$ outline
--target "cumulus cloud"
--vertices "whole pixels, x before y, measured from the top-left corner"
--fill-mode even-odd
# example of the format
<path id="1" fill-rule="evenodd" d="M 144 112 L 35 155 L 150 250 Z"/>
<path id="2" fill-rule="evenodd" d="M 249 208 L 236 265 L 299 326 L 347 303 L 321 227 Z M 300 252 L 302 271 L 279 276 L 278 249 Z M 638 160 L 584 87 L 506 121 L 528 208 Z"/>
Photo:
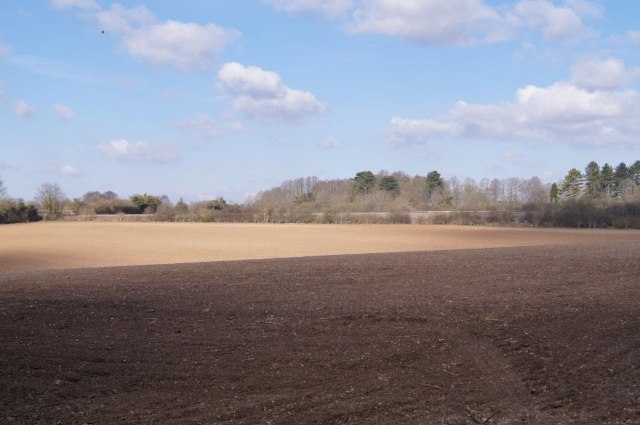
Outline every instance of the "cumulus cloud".
<path id="1" fill-rule="evenodd" d="M 130 56 L 146 60 L 156 65 L 170 66 L 179 69 L 208 68 L 227 45 L 239 37 L 240 33 L 233 29 L 224 28 L 213 24 L 202 25 L 193 23 L 170 20 L 163 22 L 158 22 L 155 16 L 144 6 L 129 8 L 116 4 L 109 10 L 104 10 L 96 13 L 96 18 L 105 31 L 119 35 L 122 47 Z"/>
<path id="2" fill-rule="evenodd" d="M 342 16 L 353 7 L 353 0 L 263 0 L 267 3 L 271 5 L 277 10 L 293 13 L 298 12 L 310 12 L 315 13 L 332 18 L 336 18 Z"/>
<path id="3" fill-rule="evenodd" d="M 54 7 L 58 9 L 62 9 L 73 8 L 73 7 L 78 8 L 85 10 L 95 10 L 101 7 L 93 0 L 52 0 L 51 2 Z"/>
<path id="4" fill-rule="evenodd" d="M 224 93 L 233 98 L 234 109 L 242 113 L 248 118 L 263 122 L 300 122 L 307 116 L 324 112 L 327 107 L 326 103 L 321 102 L 310 92 L 292 89 L 283 84 L 280 77 L 277 73 L 264 70 L 258 67 L 251 66 L 247 67 L 239 63 L 233 62 L 224 65 L 218 72 L 218 88 Z"/>
<path id="5" fill-rule="evenodd" d="M 560 5 L 550 0 L 521 0 L 511 4 L 493 5 L 484 0 L 406 0 L 400 1 L 376 0 L 264 0 L 276 9 L 288 12 L 311 12 L 335 18 L 341 17 L 345 28 L 352 33 L 376 34 L 401 38 L 422 44 L 454 46 L 464 46 L 480 42 L 498 42 L 513 38 L 528 29 L 540 32 L 546 40 L 574 41 L 593 33 L 585 24 L 584 19 L 597 18 L 602 14 L 598 8 L 586 0 L 566 0 Z"/>
<path id="6" fill-rule="evenodd" d="M 393 130 L 391 142 L 398 144 L 409 143 L 421 143 L 419 142 L 450 136 L 457 136 L 461 134 L 463 130 L 462 126 L 454 122 L 439 121 L 431 119 L 416 120 L 394 117 L 391 121 Z"/>
<path id="7" fill-rule="evenodd" d="M 104 154 L 108 159 L 126 161 L 167 162 L 178 158 L 176 147 L 169 144 L 153 144 L 142 141 L 130 142 L 125 139 L 117 139 L 98 146 L 98 150 Z"/>
<path id="8" fill-rule="evenodd" d="M 202 137 L 209 139 L 215 139 L 220 138 L 230 133 L 241 131 L 244 129 L 241 123 L 235 122 L 220 122 L 215 120 L 206 114 L 203 113 L 191 118 L 187 118 L 178 122 L 177 125 L 179 128 L 198 133 Z"/>
<path id="9" fill-rule="evenodd" d="M 592 3 L 586 0 L 565 0 L 565 4 L 572 9 L 581 16 L 589 18 L 599 18 L 603 16 L 603 11 L 601 6 L 597 4 Z"/>
<path id="10" fill-rule="evenodd" d="M 27 101 L 21 100 L 17 100 L 19 101 L 16 101 L 13 107 L 13 111 L 16 116 L 22 118 L 31 116 L 35 113 L 35 109 L 26 102 Z"/>
<path id="11" fill-rule="evenodd" d="M 75 176 L 80 175 L 78 171 L 74 166 L 70 165 L 63 165 L 56 168 L 57 173 L 62 176 Z"/>
<path id="12" fill-rule="evenodd" d="M 569 83 L 560 82 L 548 87 L 527 86 L 517 91 L 515 101 L 495 104 L 473 104 L 458 102 L 447 115 L 440 119 L 414 120 L 396 117 L 392 119 L 390 142 L 397 144 L 425 143 L 432 140 L 460 138 L 515 141 L 524 140 L 544 142 L 601 145 L 616 143 L 633 143 L 640 126 L 637 117 L 640 110 L 640 94 L 632 90 L 621 91 L 587 90 Z"/>
<path id="13" fill-rule="evenodd" d="M 572 9 L 569 2 L 564 6 L 556 6 L 553 2 L 546 0 L 520 0 L 516 5 L 510 17 L 516 27 L 521 27 L 528 28 L 539 31 L 545 39 L 556 41 L 573 41 L 593 35 L 593 31 L 586 26 L 581 16 L 581 11 L 589 16 L 593 16 L 593 8 L 587 9 L 588 4 L 586 2 L 576 3 Z"/>
<path id="14" fill-rule="evenodd" d="M 71 107 L 65 105 L 59 104 L 53 104 L 52 108 L 56 114 L 57 114 L 61 117 L 67 119 L 74 119 L 75 117 L 75 113 Z"/>
<path id="15" fill-rule="evenodd" d="M 498 12 L 480 0 L 451 0 L 447 1 L 431 0 L 412 0 L 400 2 L 396 2 L 385 0 L 374 0 L 365 2 L 352 13 L 352 21 L 347 28 L 356 33 L 368 33 L 399 37 L 423 44 L 466 45 L 479 41 L 494 41 L 506 38 L 506 34 L 500 24 L 501 18 Z"/>
<path id="16" fill-rule="evenodd" d="M 52 0 L 55 7 L 62 8 L 76 7 L 91 11 L 88 15 L 95 19 L 103 31 L 120 39 L 122 49 L 129 55 L 149 62 L 155 65 L 172 67 L 180 70 L 195 69 L 205 69 L 211 66 L 227 45 L 238 38 L 240 34 L 237 30 L 218 26 L 214 24 L 200 24 L 171 20 L 160 22 L 152 12 L 144 6 L 130 7 L 114 4 L 108 9 L 102 9 L 92 0 Z"/>
<path id="17" fill-rule="evenodd" d="M 101 10 L 94 15 L 102 29 L 109 33 L 127 33 L 131 32 L 137 27 L 147 27 L 156 24 L 156 17 L 151 11 L 144 6 L 137 6 L 129 8 L 123 6 L 119 4 L 113 4 L 109 10 Z"/>
<path id="18" fill-rule="evenodd" d="M 573 66 L 571 80 L 577 85 L 589 89 L 611 89 L 629 86 L 636 78 L 640 77 L 640 68 L 627 69 L 623 61 L 618 59 L 610 58 L 605 59 L 589 58 L 577 63 Z"/>

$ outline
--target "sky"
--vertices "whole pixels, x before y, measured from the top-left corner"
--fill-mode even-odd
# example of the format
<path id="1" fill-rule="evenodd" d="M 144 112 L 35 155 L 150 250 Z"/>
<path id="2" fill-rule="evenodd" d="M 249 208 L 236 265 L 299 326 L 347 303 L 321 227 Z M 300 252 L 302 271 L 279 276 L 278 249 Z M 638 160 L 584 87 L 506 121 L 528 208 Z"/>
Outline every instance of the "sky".
<path id="1" fill-rule="evenodd" d="M 0 176 L 11 197 L 31 200 L 42 182 L 58 183 L 70 199 L 88 192 L 113 190 L 124 198 L 136 193 L 163 194 L 193 202 L 220 197 L 238 203 L 287 179 L 313 175 L 323 179 L 350 178 L 358 171 L 398 170 L 417 176 L 437 169 L 444 177 L 473 178 L 540 177 L 545 183 L 559 181 L 571 167 L 583 168 L 589 161 L 630 164 L 640 157 L 640 2 L 571 0 L 248 0 L 231 1 L 199 0 L 109 1 L 103 0 L 18 0 L 0 2 Z"/>

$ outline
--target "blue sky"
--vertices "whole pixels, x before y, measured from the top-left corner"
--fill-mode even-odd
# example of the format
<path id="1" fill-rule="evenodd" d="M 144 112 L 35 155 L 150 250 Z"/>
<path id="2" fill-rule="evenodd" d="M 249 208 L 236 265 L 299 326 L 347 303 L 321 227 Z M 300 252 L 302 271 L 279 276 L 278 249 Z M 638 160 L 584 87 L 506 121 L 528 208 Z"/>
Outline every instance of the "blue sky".
<path id="1" fill-rule="evenodd" d="M 87 192 L 112 190 L 124 197 L 143 192 L 196 201 L 220 196 L 241 203 L 247 196 L 291 178 L 314 175 L 324 179 L 349 177 L 362 170 L 397 170 L 423 175 L 436 168 L 447 178 L 540 177 L 547 182 L 559 181 L 570 167 L 582 167 L 591 160 L 614 163 L 640 160 L 640 23 L 640 3 L 575 0 L 245 0 L 239 1 L 171 0 L 110 2 L 103 0 L 25 0 L 0 3 L 0 175 L 11 196 L 32 199 L 41 182 L 57 182 L 70 198 Z"/>

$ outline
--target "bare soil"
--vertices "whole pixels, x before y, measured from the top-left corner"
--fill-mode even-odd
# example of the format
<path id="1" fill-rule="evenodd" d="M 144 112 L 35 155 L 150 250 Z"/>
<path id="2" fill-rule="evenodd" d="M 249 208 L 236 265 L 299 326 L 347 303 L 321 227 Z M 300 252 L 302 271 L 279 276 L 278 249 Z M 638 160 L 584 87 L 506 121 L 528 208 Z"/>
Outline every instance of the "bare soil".
<path id="1" fill-rule="evenodd" d="M 33 270 L 177 263 L 348 254 L 461 249 L 627 241 L 640 240 L 640 231 L 444 226 L 410 225 L 347 225 L 251 224 L 155 223 L 107 223 L 49 222 L 0 226 L 0 271 Z"/>
<path id="2" fill-rule="evenodd" d="M 295 424 L 640 424 L 640 242 L 633 232 L 636 241 L 422 252 L 372 254 L 70 270 L 0 272 L 0 424 Z"/>

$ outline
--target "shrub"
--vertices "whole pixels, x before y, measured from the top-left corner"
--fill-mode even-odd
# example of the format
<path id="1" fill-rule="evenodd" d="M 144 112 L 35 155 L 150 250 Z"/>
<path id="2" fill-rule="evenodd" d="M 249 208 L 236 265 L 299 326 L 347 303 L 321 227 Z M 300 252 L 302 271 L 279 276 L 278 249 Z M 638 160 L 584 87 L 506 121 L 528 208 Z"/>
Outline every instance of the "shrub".
<path id="1" fill-rule="evenodd" d="M 36 206 L 32 204 L 26 205 L 22 199 L 18 200 L 6 199 L 0 201 L 0 224 L 7 224 L 34 221 L 38 221 L 42 219 L 39 214 Z"/>

